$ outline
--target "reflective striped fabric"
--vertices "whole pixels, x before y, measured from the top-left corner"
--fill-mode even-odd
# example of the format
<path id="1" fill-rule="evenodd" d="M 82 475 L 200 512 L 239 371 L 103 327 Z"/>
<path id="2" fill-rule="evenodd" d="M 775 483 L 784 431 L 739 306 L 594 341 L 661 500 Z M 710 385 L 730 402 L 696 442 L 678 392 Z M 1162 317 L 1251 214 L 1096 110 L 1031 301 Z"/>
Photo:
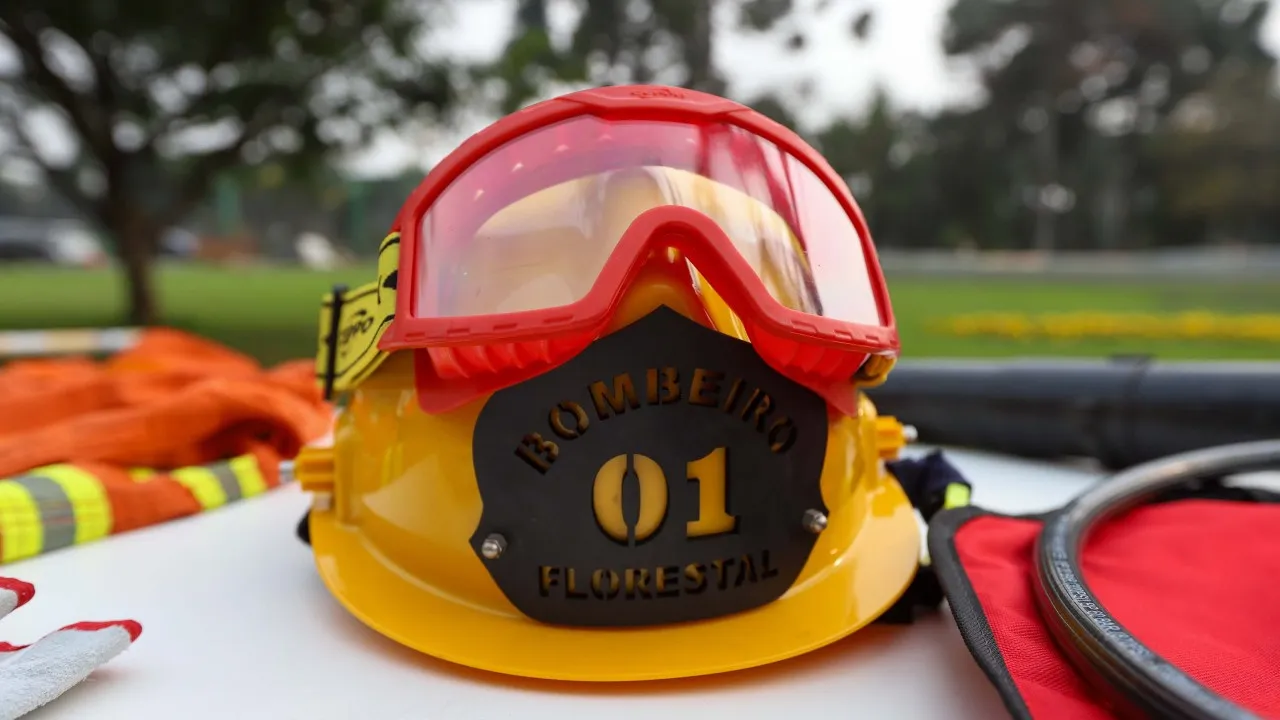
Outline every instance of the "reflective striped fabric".
<path id="1" fill-rule="evenodd" d="M 0 480 L 0 565 L 74 545 L 95 541 L 118 531 L 109 484 L 77 465 L 59 464 L 33 469 L 21 475 Z M 194 512 L 206 511 L 262 493 L 276 483 L 274 470 L 265 475 L 255 455 L 244 455 L 223 462 L 182 468 L 163 473 L 140 469 L 127 473 L 134 484 L 177 483 L 195 500 Z M 133 528 L 158 523 L 189 512 L 156 506 L 149 509 L 146 494 L 124 498 L 122 492 L 115 503 L 129 503 Z"/>

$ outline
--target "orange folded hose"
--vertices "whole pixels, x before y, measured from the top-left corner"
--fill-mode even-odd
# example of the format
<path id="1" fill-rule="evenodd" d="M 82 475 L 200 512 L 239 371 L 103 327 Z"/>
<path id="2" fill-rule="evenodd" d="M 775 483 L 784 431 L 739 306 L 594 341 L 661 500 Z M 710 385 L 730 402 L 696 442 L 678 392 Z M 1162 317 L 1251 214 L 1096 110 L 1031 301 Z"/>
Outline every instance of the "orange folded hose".
<path id="1" fill-rule="evenodd" d="M 327 432 L 332 415 L 315 382 L 313 360 L 297 360 L 265 370 L 251 358 L 207 340 L 175 330 L 159 329 L 146 331 L 135 346 L 100 363 L 80 358 L 19 361 L 0 367 L 0 564 L 216 508 L 263 492 L 279 485 L 278 462 L 294 456 L 303 444 Z"/>

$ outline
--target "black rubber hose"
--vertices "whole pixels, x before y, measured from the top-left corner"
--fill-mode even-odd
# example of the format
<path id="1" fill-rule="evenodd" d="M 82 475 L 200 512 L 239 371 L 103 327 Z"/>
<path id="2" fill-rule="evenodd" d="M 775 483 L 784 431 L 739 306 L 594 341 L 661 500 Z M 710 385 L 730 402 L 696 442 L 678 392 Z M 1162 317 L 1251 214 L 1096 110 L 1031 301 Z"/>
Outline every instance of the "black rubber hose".
<path id="1" fill-rule="evenodd" d="M 1119 358 L 1110 360 L 921 360 L 900 362 L 883 385 L 866 390 L 881 414 L 892 415 L 915 427 L 921 442 L 970 448 L 1034 459 L 1093 458 L 1109 469 L 1121 469 L 1174 454 L 1226 444 L 1280 437 L 1280 362 L 1203 363 L 1155 363 L 1142 358 Z"/>
<path id="2" fill-rule="evenodd" d="M 1178 720 L 1255 720 L 1258 716 L 1208 689 L 1133 637 L 1103 606 L 1085 581 L 1080 562 L 1081 551 L 1093 529 L 1124 511 L 1150 501 L 1172 489 L 1208 477 L 1218 477 L 1270 468 L 1280 468 L 1280 439 L 1197 450 L 1134 467 L 1092 487 L 1046 521 L 1036 545 L 1036 595 L 1047 624 L 1057 642 L 1084 677 L 1112 701 L 1111 706 L 1122 715 Z"/>

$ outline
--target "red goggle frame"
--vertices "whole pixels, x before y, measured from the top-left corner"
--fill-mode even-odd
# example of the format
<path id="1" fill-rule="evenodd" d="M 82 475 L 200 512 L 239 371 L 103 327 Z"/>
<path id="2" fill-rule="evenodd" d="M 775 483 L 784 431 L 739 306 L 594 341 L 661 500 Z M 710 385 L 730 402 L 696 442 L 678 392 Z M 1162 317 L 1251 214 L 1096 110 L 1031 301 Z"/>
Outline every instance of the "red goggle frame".
<path id="1" fill-rule="evenodd" d="M 788 129 L 737 103 L 711 95 L 670 88 L 625 86 L 582 91 L 527 107 L 472 136 L 435 168 L 404 204 L 396 223 L 400 236 L 400 268 L 395 317 L 378 344 L 383 351 L 414 350 L 417 392 L 424 411 L 443 412 L 536 375 L 570 359 L 604 331 L 626 291 L 652 253 L 676 248 L 692 263 L 744 322 L 752 344 L 763 359 L 782 373 L 822 394 L 837 409 L 850 415 L 856 413 L 856 396 L 851 381 L 870 356 L 897 357 L 899 341 L 886 285 L 864 218 L 846 186 L 819 154 Z M 881 320 L 878 325 L 856 323 L 795 311 L 776 301 L 721 227 L 705 214 L 680 206 L 657 207 L 640 215 L 623 235 L 588 293 L 578 301 L 561 307 L 469 317 L 415 317 L 423 215 L 467 169 L 511 141 L 547 126 L 580 116 L 619 120 L 675 122 L 691 125 L 733 125 L 769 142 L 807 166 L 840 204 L 857 233 Z M 552 162 L 561 148 L 543 147 L 546 156 L 527 158 L 530 165 Z"/>

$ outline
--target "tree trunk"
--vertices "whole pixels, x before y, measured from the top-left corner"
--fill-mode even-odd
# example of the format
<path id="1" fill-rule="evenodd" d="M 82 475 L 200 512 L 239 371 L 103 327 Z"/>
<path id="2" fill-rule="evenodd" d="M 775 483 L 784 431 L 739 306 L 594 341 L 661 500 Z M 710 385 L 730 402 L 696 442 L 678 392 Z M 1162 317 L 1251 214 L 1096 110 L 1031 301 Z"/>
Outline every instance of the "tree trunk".
<path id="1" fill-rule="evenodd" d="M 154 235 L 143 226 L 134 225 L 117 229 L 120 258 L 124 267 L 127 285 L 128 311 L 127 319 L 130 324 L 136 326 L 154 326 L 158 320 L 158 309 L 155 300 L 152 267 L 153 254 L 151 249 L 156 245 Z"/>

